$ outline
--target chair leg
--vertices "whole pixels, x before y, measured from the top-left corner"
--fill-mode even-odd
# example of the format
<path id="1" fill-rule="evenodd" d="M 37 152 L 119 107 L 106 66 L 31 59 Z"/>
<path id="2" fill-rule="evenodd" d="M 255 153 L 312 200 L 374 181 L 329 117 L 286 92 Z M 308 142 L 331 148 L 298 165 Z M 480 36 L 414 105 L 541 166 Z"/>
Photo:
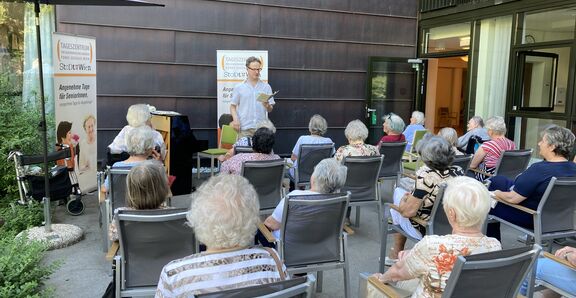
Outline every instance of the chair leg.
<path id="1" fill-rule="evenodd" d="M 317 274 L 317 283 L 316 292 L 320 293 L 321 291 L 322 293 L 323 279 L 323 271 L 318 271 Z"/>
<path id="2" fill-rule="evenodd" d="M 360 207 L 358 206 L 356 206 L 355 213 L 355 227 L 358 228 L 359 228 L 360 224 Z"/>
<path id="3" fill-rule="evenodd" d="M 199 181 L 200 178 L 200 157 L 201 156 L 197 155 L 197 177 Z"/>
<path id="4" fill-rule="evenodd" d="M 528 281 L 526 297 L 528 298 L 532 298 L 534 294 L 535 283 L 536 271 L 537 262 L 533 262 L 535 263 L 531 266 L 533 267 L 529 269 L 528 275 L 527 277 Z"/>
<path id="5" fill-rule="evenodd" d="M 211 167 L 210 176 L 213 177 L 214 173 L 214 158 L 212 155 L 211 160 Z"/>
<path id="6" fill-rule="evenodd" d="M 348 262 L 346 261 L 343 268 L 344 281 L 345 295 L 346 298 L 351 297 L 350 288 L 350 274 L 348 266 Z"/>
<path id="7" fill-rule="evenodd" d="M 385 260 L 387 252 L 387 240 L 389 227 L 388 229 L 389 222 L 388 224 L 389 212 L 390 208 L 385 206 L 384 209 L 382 224 L 381 235 L 380 257 L 379 264 L 379 272 L 381 273 L 385 272 Z"/>

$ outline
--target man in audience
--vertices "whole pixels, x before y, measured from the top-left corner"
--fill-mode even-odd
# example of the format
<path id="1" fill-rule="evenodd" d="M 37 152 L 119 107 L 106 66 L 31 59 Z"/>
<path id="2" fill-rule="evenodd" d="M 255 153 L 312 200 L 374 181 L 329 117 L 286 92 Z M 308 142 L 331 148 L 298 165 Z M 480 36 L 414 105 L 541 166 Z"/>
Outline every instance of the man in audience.
<path id="1" fill-rule="evenodd" d="M 484 123 L 483 119 L 479 116 L 474 116 L 468 121 L 467 128 L 467 132 L 458 139 L 456 146 L 464 151 L 467 149 L 468 143 L 472 136 L 476 136 L 480 137 L 484 141 L 490 140 L 487 129 L 484 127 Z"/>
<path id="2" fill-rule="evenodd" d="M 405 151 L 409 152 L 411 148 L 415 131 L 420 130 L 425 130 L 424 123 L 425 118 L 423 113 L 419 111 L 414 111 L 411 116 L 410 121 L 410 123 L 406 128 L 403 133 L 407 142 L 406 148 Z"/>
<path id="3" fill-rule="evenodd" d="M 200 187 L 192 196 L 191 208 L 187 216 L 190 225 L 194 230 L 195 235 L 198 241 L 206 245 L 207 250 L 169 263 L 162 269 L 155 297 L 189 297 L 194 295 L 275 282 L 286 279 L 286 269 L 273 249 L 257 247 L 249 247 L 253 242 L 259 220 L 259 203 L 256 191 L 245 178 L 235 175 L 220 175 L 211 178 Z"/>

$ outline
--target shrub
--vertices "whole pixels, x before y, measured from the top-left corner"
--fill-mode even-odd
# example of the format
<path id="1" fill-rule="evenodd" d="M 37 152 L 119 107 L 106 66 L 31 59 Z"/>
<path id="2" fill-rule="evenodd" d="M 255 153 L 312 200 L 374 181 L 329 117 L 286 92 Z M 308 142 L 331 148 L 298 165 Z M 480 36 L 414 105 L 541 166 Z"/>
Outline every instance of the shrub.
<path id="1" fill-rule="evenodd" d="M 4 208 L 0 208 L 0 218 L 4 219 L 5 223 L 0 229 L 0 238 L 7 234 L 7 235 L 16 234 L 31 227 L 42 225 L 43 217 L 43 204 L 33 201 L 26 205 L 11 204 L 9 207 Z"/>

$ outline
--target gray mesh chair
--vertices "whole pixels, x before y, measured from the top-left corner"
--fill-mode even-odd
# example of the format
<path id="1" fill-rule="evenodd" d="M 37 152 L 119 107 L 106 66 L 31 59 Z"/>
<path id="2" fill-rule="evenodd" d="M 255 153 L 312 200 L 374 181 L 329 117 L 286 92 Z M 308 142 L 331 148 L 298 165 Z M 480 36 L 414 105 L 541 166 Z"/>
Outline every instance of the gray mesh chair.
<path id="1" fill-rule="evenodd" d="M 162 267 L 171 261 L 196 253 L 198 249 L 192 229 L 186 225 L 186 209 L 162 209 L 160 210 L 119 210 L 118 215 L 119 255 L 114 257 L 116 272 L 116 297 L 137 296 L 154 296 Z"/>
<path id="2" fill-rule="evenodd" d="M 454 162 L 453 160 L 452 165 L 457 166 L 459 166 L 463 171 L 465 173 L 469 167 L 471 161 L 473 157 L 472 153 L 467 155 L 456 155 L 454 158 Z"/>
<path id="3" fill-rule="evenodd" d="M 284 208 L 281 226 L 281 236 L 277 243 L 277 247 L 287 269 L 290 274 L 318 272 L 318 292 L 322 287 L 322 270 L 342 269 L 344 277 L 345 295 L 350 298 L 350 283 L 347 253 L 347 234 L 343 232 L 344 221 L 350 194 L 328 194 L 293 196 L 287 196 L 284 203 Z"/>
<path id="4" fill-rule="evenodd" d="M 228 290 L 218 292 L 195 295 L 196 298 L 233 298 L 256 297 L 279 298 L 286 298 L 297 297 L 306 298 L 313 297 L 313 291 L 315 283 L 315 279 L 314 276 L 309 274 L 305 277 L 300 277 L 273 283 Z"/>
<path id="5" fill-rule="evenodd" d="M 101 196 L 101 188 L 105 178 L 108 177 L 109 184 L 109 188 L 104 202 L 99 205 L 100 217 L 100 226 L 103 243 L 103 250 L 107 251 L 111 244 L 108 238 L 108 228 L 113 219 L 114 210 L 118 208 L 126 206 L 126 178 L 131 168 L 129 167 L 118 167 L 112 168 L 108 166 L 104 172 L 100 172 L 97 174 L 98 184 L 98 192 Z"/>
<path id="6" fill-rule="evenodd" d="M 530 161 L 533 149 L 523 149 L 521 150 L 509 150 L 503 151 L 496 165 L 494 173 L 490 174 L 480 170 L 476 169 L 470 169 L 471 171 L 479 173 L 489 177 L 498 175 L 506 177 L 512 180 L 518 175 L 526 170 Z"/>
<path id="7" fill-rule="evenodd" d="M 347 176 L 345 184 L 342 188 L 342 192 L 351 192 L 349 206 L 355 207 L 355 226 L 359 228 L 360 222 L 360 207 L 367 205 L 377 205 L 379 220 L 380 223 L 381 219 L 381 208 L 378 184 L 379 174 L 384 156 L 380 155 L 381 156 L 360 156 L 344 157 L 344 164 L 347 168 Z"/>
<path id="8" fill-rule="evenodd" d="M 310 178 L 313 172 L 315 166 L 323 159 L 331 157 L 334 151 L 334 143 L 330 144 L 305 144 L 301 145 L 299 149 L 299 153 L 297 163 L 297 167 L 295 171 L 294 183 L 297 188 L 302 187 L 310 187 Z"/>
<path id="9" fill-rule="evenodd" d="M 390 197 L 388 201 L 392 202 L 391 198 L 397 177 L 398 173 L 403 173 L 402 158 L 406 146 L 406 142 L 392 142 L 388 143 L 381 143 L 379 148 L 380 154 L 384 156 L 378 179 L 378 187 L 380 191 L 380 201 L 385 202 L 387 197 Z"/>
<path id="10" fill-rule="evenodd" d="M 260 214 L 270 214 L 278 204 L 283 196 L 283 191 L 282 182 L 285 170 L 285 159 L 280 159 L 278 160 L 254 161 L 245 161 L 242 166 L 241 174 L 253 185 L 258 195 L 260 204 Z"/>
<path id="11" fill-rule="evenodd" d="M 428 222 L 417 217 L 411 218 L 426 228 L 426 235 L 444 235 L 452 233 L 452 229 L 442 206 L 442 200 L 446 186 L 446 183 L 441 183 L 438 187 L 436 198 Z M 412 241 L 417 242 L 420 240 L 412 237 L 404 232 L 400 225 L 396 225 L 392 223 L 392 219 L 390 215 L 390 210 L 398 207 L 389 203 L 384 203 L 384 217 L 382 222 L 380 256 L 379 272 L 385 272 L 385 265 L 384 261 L 387 253 L 387 241 L 389 233 L 400 233 Z"/>

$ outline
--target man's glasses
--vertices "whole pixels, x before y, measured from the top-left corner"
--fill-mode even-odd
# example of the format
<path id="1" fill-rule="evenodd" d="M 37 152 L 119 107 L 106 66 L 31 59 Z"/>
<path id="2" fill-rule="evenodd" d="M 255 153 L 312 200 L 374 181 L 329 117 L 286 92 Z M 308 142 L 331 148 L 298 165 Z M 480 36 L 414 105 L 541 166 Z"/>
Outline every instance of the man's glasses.
<path id="1" fill-rule="evenodd" d="M 258 71 L 258 72 L 262 71 L 262 68 L 253 68 L 247 67 L 248 69 L 254 71 Z"/>

